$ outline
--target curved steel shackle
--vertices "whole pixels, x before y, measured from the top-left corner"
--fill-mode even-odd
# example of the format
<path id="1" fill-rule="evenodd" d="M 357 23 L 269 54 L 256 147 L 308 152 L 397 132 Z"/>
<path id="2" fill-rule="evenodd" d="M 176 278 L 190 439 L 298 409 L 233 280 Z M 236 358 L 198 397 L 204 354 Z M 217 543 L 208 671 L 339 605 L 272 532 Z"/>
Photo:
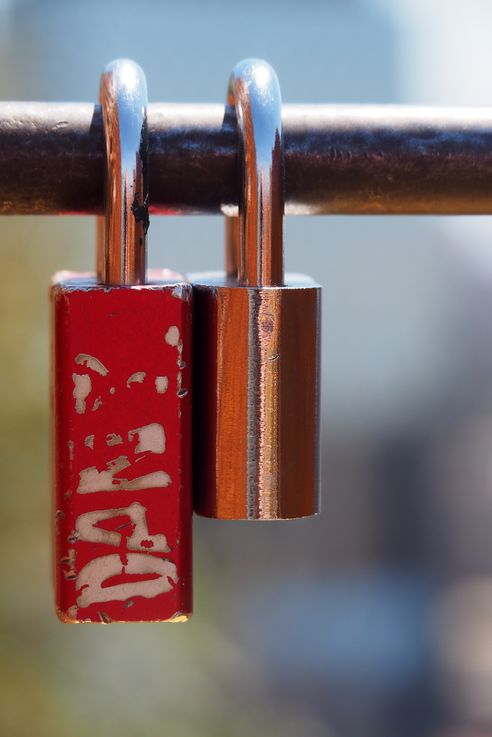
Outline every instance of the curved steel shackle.
<path id="1" fill-rule="evenodd" d="M 235 108 L 240 145 L 242 171 L 239 210 L 237 258 L 233 255 L 234 241 L 229 230 L 227 260 L 229 264 L 237 264 L 237 281 L 242 286 L 281 286 L 284 281 L 283 256 L 283 216 L 284 212 L 281 95 L 279 83 L 275 71 L 267 62 L 257 59 L 246 59 L 237 64 L 232 73 L 229 82 L 227 104 Z M 233 224 L 229 223 L 227 228 L 234 228 Z"/>
<path id="2" fill-rule="evenodd" d="M 144 284 L 146 276 L 146 236 L 149 224 L 148 205 L 148 140 L 147 117 L 147 87 L 144 72 L 136 63 L 125 59 L 119 59 L 107 65 L 101 77 L 100 90 L 100 103 L 102 108 L 106 154 L 105 215 L 98 220 L 97 273 L 100 282 L 112 285 Z"/>

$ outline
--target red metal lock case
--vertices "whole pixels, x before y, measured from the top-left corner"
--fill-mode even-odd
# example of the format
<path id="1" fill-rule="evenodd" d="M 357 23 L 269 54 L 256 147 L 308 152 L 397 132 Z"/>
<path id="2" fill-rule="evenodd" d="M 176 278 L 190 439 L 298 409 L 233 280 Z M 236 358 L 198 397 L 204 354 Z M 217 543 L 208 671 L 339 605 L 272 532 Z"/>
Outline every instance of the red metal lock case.
<path id="1" fill-rule="evenodd" d="M 138 283 L 145 280 L 146 190 L 146 149 L 145 80 L 139 66 L 121 60 L 110 65 L 103 76 L 101 90 L 108 158 L 107 211 L 98 264 L 98 277 L 65 273 L 57 275 L 51 291 L 54 323 L 53 382 L 55 461 L 55 556 L 56 606 L 59 617 L 65 622 L 183 621 L 192 611 L 191 570 L 191 287 L 171 272 L 150 273 L 151 283 Z M 124 169 L 133 151 L 131 173 Z"/>

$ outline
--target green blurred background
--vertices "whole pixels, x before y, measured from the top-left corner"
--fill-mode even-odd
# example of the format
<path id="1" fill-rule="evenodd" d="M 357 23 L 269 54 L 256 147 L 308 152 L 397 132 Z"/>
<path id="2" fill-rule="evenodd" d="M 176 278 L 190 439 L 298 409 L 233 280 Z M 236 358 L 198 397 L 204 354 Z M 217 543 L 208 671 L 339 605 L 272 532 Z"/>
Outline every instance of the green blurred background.
<path id="1" fill-rule="evenodd" d="M 92 269 L 96 226 L 92 218 L 5 217 L 0 220 L 0 409 L 2 494 L 0 520 L 0 737 L 155 737 L 245 737 L 249 735 L 299 737 L 491 737 L 492 728 L 492 346 L 489 314 L 492 307 L 491 218 L 288 218 L 285 225 L 288 269 L 309 272 L 324 286 L 323 341 L 323 513 L 319 518 L 278 524 L 225 523 L 195 520 L 195 616 L 187 625 L 62 626 L 53 612 L 50 555 L 49 280 L 59 269 Z M 151 101 L 224 101 L 228 74 L 237 61 L 248 56 L 264 57 L 277 69 L 285 102 L 363 102 L 490 105 L 492 3 L 481 0 L 315 0 L 236 3 L 223 0 L 167 2 L 0 0 L 0 95 L 3 99 L 95 101 L 102 67 L 120 55 L 135 59 L 146 71 Z M 220 268 L 223 250 L 222 218 L 153 218 L 150 231 L 151 264 L 187 271 Z"/>

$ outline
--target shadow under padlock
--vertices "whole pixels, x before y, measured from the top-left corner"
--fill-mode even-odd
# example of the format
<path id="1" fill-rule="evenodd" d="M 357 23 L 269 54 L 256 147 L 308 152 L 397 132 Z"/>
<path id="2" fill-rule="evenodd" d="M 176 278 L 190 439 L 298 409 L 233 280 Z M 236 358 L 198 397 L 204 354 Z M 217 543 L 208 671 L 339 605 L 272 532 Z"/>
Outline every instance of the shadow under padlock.
<path id="1" fill-rule="evenodd" d="M 250 59 L 236 65 L 229 83 L 228 104 L 235 107 L 241 150 L 241 193 L 238 219 L 226 219 L 226 273 L 190 274 L 194 295 L 194 508 L 198 514 L 223 519 L 284 519 L 315 515 L 319 510 L 319 351 L 321 287 L 305 275 L 285 274 L 283 268 L 283 161 L 280 87 L 274 71 L 266 62 Z"/>

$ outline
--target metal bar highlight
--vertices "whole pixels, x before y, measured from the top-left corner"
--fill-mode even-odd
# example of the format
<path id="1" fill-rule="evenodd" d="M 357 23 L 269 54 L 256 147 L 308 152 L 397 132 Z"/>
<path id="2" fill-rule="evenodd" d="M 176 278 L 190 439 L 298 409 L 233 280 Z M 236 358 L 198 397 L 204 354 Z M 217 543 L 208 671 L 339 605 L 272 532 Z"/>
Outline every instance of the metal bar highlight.
<path id="1" fill-rule="evenodd" d="M 285 199 L 287 214 L 492 214 L 492 108 L 425 108 L 397 106 L 283 105 L 285 161 Z M 103 214 L 104 145 L 101 108 L 87 103 L 0 103 L 0 214 Z M 222 105 L 158 104 L 148 108 L 149 140 L 150 212 L 164 214 L 235 214 L 240 186 L 238 174 L 238 139 L 234 120 Z"/>

